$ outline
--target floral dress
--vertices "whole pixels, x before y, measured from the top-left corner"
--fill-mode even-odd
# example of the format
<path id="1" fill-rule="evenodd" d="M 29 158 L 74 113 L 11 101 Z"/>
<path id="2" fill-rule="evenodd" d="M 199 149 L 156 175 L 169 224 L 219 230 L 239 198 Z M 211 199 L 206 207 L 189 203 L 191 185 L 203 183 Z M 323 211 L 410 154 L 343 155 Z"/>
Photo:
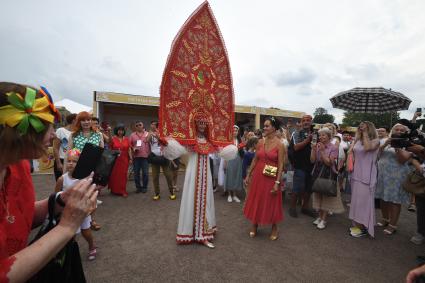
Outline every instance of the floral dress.
<path id="1" fill-rule="evenodd" d="M 395 149 L 391 147 L 386 147 L 382 152 L 379 159 L 378 164 L 378 174 L 376 191 L 375 196 L 376 198 L 381 199 L 388 202 L 399 204 L 409 203 L 409 196 L 407 192 L 401 187 L 411 169 L 406 163 L 401 164 L 397 161 Z"/>

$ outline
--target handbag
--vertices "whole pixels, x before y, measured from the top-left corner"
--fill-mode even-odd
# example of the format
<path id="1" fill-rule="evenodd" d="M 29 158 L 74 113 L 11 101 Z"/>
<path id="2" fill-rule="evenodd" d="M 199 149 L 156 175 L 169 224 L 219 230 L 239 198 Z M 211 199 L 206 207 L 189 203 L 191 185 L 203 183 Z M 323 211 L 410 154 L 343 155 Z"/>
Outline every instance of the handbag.
<path id="1" fill-rule="evenodd" d="M 167 160 L 166 158 L 162 156 L 158 156 L 151 152 L 148 157 L 148 163 L 156 165 L 165 165 L 167 164 Z"/>
<path id="2" fill-rule="evenodd" d="M 58 254 L 52 259 L 47 264 L 29 280 L 26 282 L 33 283 L 46 283 L 50 282 L 73 283 L 85 283 L 86 281 L 82 265 L 78 244 L 73 237 Z M 48 216 L 33 240 L 31 244 L 41 238 L 56 226 L 59 220 L 55 215 L 55 194 L 52 194 L 48 200 Z"/>
<path id="3" fill-rule="evenodd" d="M 270 165 L 266 163 L 262 171 L 263 175 L 270 177 L 275 177 L 277 176 L 277 172 L 278 168 L 276 166 Z M 264 146 L 264 151 L 266 159 L 266 160 L 268 159 L 267 154 L 265 148 L 265 144 L 263 144 Z"/>
<path id="4" fill-rule="evenodd" d="M 325 164 L 321 163 L 315 163 L 317 164 L 321 164 L 320 172 L 314 182 L 313 181 L 312 192 L 314 192 L 318 193 L 331 197 L 336 197 L 337 195 L 337 174 L 333 174 L 332 167 L 326 166 Z M 326 167 L 328 172 L 329 171 L 328 177 L 324 177 L 324 170 Z M 338 168 L 338 157 L 337 159 L 336 168 Z M 316 164 L 315 167 L 312 172 L 314 172 L 316 168 Z"/>
<path id="5" fill-rule="evenodd" d="M 415 170 L 416 171 L 413 171 L 408 174 L 406 179 L 402 186 L 405 191 L 416 195 L 424 195 L 425 193 L 425 178 L 423 174 L 419 173 Z"/>
<path id="6" fill-rule="evenodd" d="M 116 150 L 112 150 L 106 149 L 102 152 L 102 154 L 99 161 L 98 162 L 94 171 L 93 181 L 97 184 L 102 186 L 106 186 L 108 184 L 109 178 L 114 167 L 116 160 L 120 153 L 120 152 Z"/>

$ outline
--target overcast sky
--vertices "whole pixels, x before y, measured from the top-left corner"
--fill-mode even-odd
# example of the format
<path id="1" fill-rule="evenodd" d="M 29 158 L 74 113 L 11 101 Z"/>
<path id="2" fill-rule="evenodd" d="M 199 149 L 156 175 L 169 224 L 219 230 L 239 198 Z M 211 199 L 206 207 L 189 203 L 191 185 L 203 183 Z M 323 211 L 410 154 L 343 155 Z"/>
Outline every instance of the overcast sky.
<path id="1" fill-rule="evenodd" d="M 311 112 L 317 107 L 323 107 L 336 116 L 339 122 L 342 118 L 342 111 L 332 109 L 329 98 L 338 92 L 359 86 L 364 87 L 380 86 L 402 92 L 413 100 L 409 111 L 403 111 L 402 116 L 409 117 L 416 107 L 425 107 L 425 0 L 396 0 L 311 0 L 283 1 L 215 0 L 210 3 L 226 43 L 233 76 L 236 103 Z M 173 38 L 187 18 L 203 2 L 192 0 L 167 1 L 115 0 L 90 1 L 86 0 L 63 1 L 59 0 L 2 1 L 0 7 L 2 11 L 0 19 L 0 80 L 46 86 L 57 100 L 67 97 L 91 107 L 94 90 L 158 96 L 163 71 Z"/>

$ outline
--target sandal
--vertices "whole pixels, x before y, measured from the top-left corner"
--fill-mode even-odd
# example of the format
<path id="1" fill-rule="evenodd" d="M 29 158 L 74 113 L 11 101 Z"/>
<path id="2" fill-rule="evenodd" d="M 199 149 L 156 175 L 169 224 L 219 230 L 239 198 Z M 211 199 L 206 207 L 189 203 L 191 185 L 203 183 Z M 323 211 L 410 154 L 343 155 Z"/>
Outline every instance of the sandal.
<path id="1" fill-rule="evenodd" d="M 215 248 L 215 245 L 207 240 L 204 240 L 200 242 L 200 243 L 208 248 L 213 249 Z"/>
<path id="2" fill-rule="evenodd" d="M 387 228 L 383 230 L 384 234 L 388 235 L 392 235 L 392 234 L 396 233 L 397 229 L 397 226 L 394 226 L 390 224 L 388 224 L 388 228 Z"/>
<path id="3" fill-rule="evenodd" d="M 258 225 L 253 225 L 253 226 L 250 232 L 249 233 L 250 238 L 252 238 L 256 237 L 257 233 Z"/>
<path id="4" fill-rule="evenodd" d="M 91 227 L 90 228 L 95 231 L 97 231 L 101 229 L 101 227 L 98 223 L 97 225 L 97 222 L 93 220 L 91 223 Z"/>
<path id="5" fill-rule="evenodd" d="M 96 248 L 92 248 L 94 249 L 89 250 L 88 256 L 88 260 L 91 261 L 95 260 L 96 258 L 97 253 L 97 249 Z"/>
<path id="6" fill-rule="evenodd" d="M 381 221 L 377 223 L 377 226 L 381 227 L 385 227 L 389 225 L 389 219 L 382 219 Z"/>

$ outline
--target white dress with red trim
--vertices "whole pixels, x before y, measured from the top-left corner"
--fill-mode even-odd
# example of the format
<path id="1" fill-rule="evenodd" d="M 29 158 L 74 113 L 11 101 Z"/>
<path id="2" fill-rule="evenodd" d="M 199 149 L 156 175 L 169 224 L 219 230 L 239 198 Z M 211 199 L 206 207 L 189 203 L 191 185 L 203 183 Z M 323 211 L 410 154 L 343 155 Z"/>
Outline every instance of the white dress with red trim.
<path id="1" fill-rule="evenodd" d="M 197 146 L 188 147 L 189 151 L 184 184 L 181 202 L 176 240 L 178 244 L 188 244 L 194 242 L 202 242 L 206 240 L 210 241 L 214 239 L 214 235 L 216 231 L 216 225 L 215 212 L 212 177 L 210 169 L 209 154 L 219 150 L 211 144 L 205 139 L 197 139 Z M 226 159 L 233 159 L 237 152 L 237 147 L 230 145 L 221 150 L 219 154 Z M 182 146 L 174 140 L 170 140 L 164 150 L 164 156 L 168 156 L 170 152 L 184 152 L 177 147 Z M 176 158 L 175 154 L 172 158 Z"/>
<path id="2" fill-rule="evenodd" d="M 209 241 L 213 240 L 216 229 L 215 209 L 214 205 L 213 186 L 208 154 L 216 149 L 204 139 L 198 139 L 198 144 L 189 153 L 188 162 L 186 172 L 180 209 L 179 220 L 176 241 L 181 244 L 196 242 Z"/>

